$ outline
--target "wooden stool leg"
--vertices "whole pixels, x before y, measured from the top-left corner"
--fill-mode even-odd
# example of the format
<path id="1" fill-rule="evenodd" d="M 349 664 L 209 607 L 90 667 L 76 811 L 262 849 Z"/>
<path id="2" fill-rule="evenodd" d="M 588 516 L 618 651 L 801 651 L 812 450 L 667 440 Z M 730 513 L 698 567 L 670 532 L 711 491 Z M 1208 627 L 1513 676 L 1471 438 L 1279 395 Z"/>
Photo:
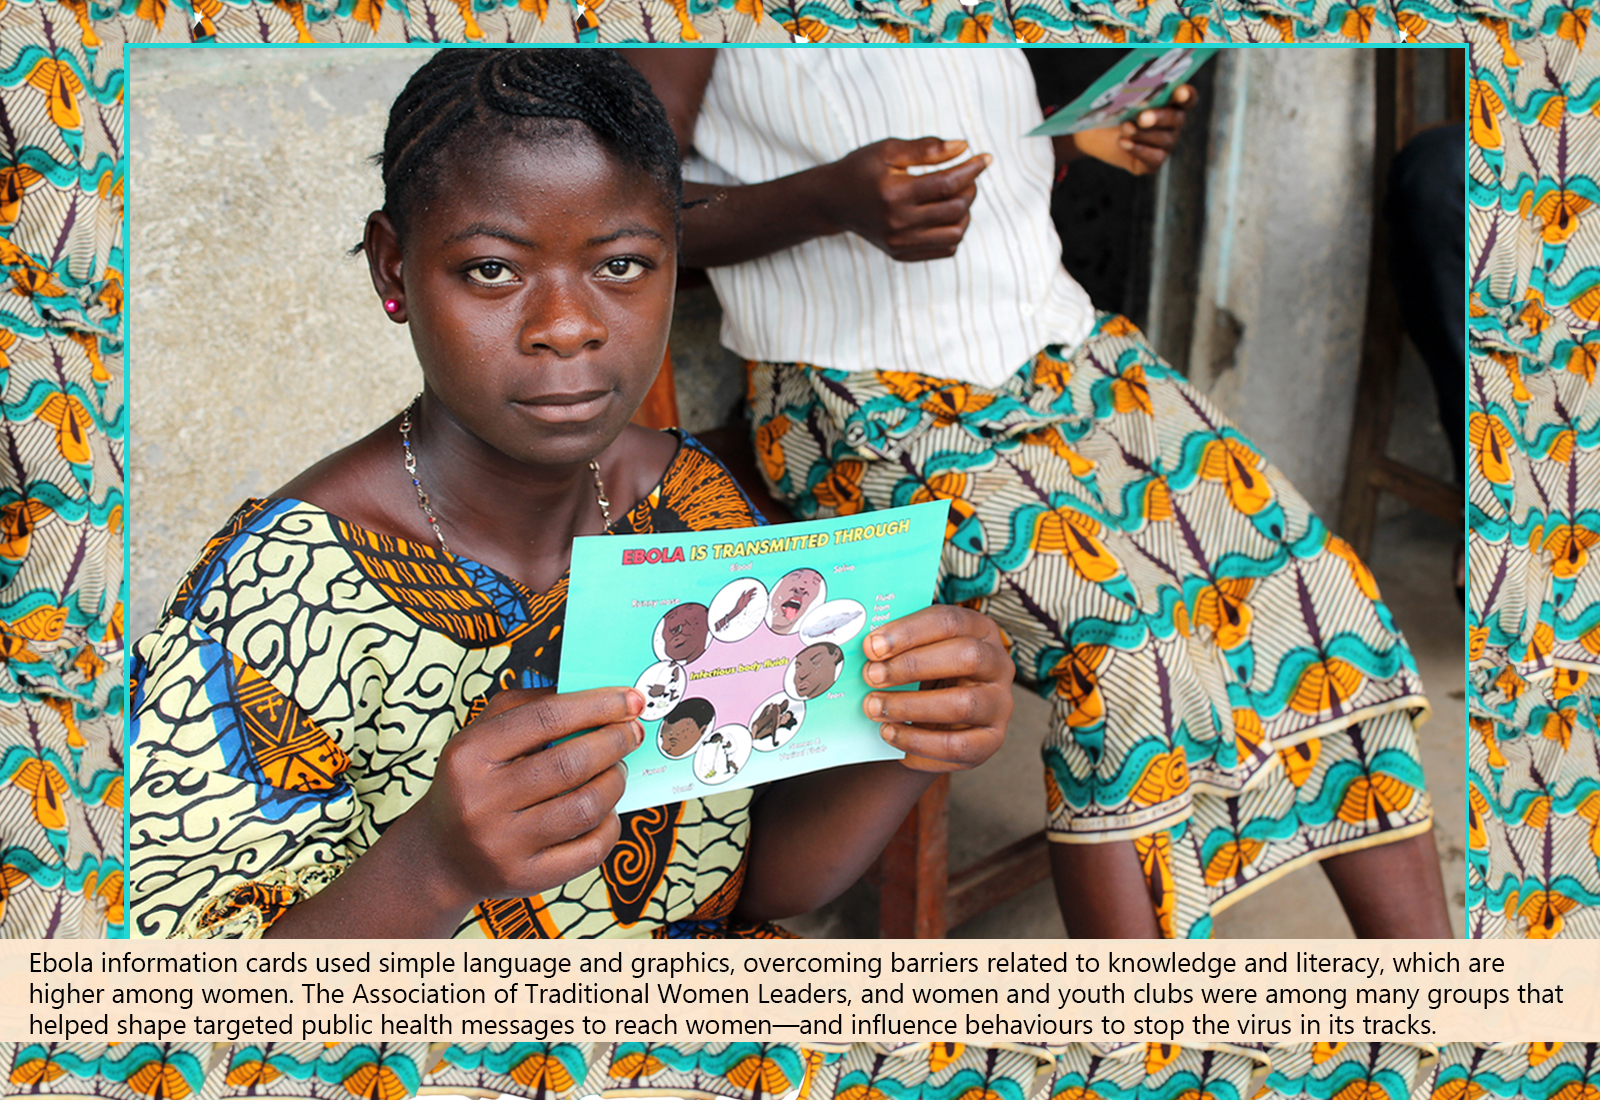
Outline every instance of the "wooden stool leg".
<path id="1" fill-rule="evenodd" d="M 942 774 L 921 798 L 886 847 L 880 862 L 880 934 L 887 938 L 942 938 L 946 931 L 946 902 L 949 875 L 947 805 L 950 779 Z"/>
<path id="2" fill-rule="evenodd" d="M 1412 59 L 1402 66 L 1397 51 L 1381 51 L 1375 58 L 1375 87 L 1373 192 L 1368 289 L 1356 396 L 1339 519 L 1338 533 L 1364 558 L 1369 552 L 1375 527 L 1380 486 L 1377 479 L 1386 451 L 1392 422 L 1402 331 L 1401 320 L 1388 276 L 1387 233 L 1383 214 L 1389 169 L 1409 114 L 1409 88 L 1402 108 L 1401 85 L 1409 85 Z"/>

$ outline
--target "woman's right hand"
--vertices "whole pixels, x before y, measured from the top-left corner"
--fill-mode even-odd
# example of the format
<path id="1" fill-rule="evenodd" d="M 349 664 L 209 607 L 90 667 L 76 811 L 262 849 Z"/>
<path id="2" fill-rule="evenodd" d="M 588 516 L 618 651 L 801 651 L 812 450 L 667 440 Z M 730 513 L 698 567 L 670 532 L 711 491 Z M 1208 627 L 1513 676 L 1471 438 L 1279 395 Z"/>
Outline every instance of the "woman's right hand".
<path id="1" fill-rule="evenodd" d="M 890 138 L 862 147 L 821 169 L 825 182 L 818 195 L 834 225 L 858 235 L 899 262 L 913 262 L 953 257 L 968 227 L 970 208 L 977 195 L 976 178 L 993 162 L 990 154 L 980 154 L 938 171 L 912 175 L 908 168 L 947 163 L 967 150 L 967 142 L 928 137 L 912 140 Z"/>
<path id="2" fill-rule="evenodd" d="M 619 762 L 643 742 L 643 698 L 633 688 L 607 688 L 567 694 L 507 689 L 494 697 L 482 714 L 457 733 L 441 753 L 431 787 L 407 815 L 420 830 L 421 848 L 431 856 L 428 872 L 449 906 L 466 908 L 485 898 L 526 897 L 555 887 L 600 865 L 617 842 L 620 826 L 614 807 L 624 791 L 626 771 Z"/>
<path id="3" fill-rule="evenodd" d="M 492 699 L 481 715 L 457 732 L 441 752 L 432 785 L 411 808 L 387 825 L 378 841 L 321 890 L 277 914 L 264 936 L 295 938 L 427 938 L 452 936 L 466 914 L 485 898 L 526 897 L 549 890 L 600 865 L 616 843 L 621 825 L 614 809 L 626 783 L 620 760 L 643 741 L 643 698 L 631 688 L 609 688 L 562 695 L 548 691 L 504 691 Z"/>

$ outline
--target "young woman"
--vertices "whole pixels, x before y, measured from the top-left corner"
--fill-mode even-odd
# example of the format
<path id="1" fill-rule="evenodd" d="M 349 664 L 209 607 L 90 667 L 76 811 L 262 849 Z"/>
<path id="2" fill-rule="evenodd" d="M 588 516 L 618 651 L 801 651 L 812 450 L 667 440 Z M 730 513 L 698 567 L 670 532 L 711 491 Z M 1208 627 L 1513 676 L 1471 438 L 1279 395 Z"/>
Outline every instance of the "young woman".
<path id="1" fill-rule="evenodd" d="M 423 65 L 394 104 L 382 154 L 385 206 L 369 218 L 363 243 L 379 300 L 394 322 L 409 325 L 422 375 L 422 394 L 400 415 L 235 515 L 178 587 L 158 628 L 138 643 L 132 774 L 133 913 L 141 936 L 525 936 L 774 933 L 764 921 L 816 907 L 854 882 L 937 772 L 981 764 L 1004 740 L 1012 666 L 990 621 L 966 609 L 933 607 L 865 636 L 866 678 L 874 688 L 923 682 L 923 691 L 869 694 L 864 707 L 906 757 L 621 816 L 612 812 L 626 781 L 619 761 L 641 742 L 643 699 L 631 687 L 554 695 L 571 547 L 576 535 L 737 527 L 761 522 L 725 471 L 690 439 L 628 424 L 662 360 L 673 306 L 681 187 L 675 142 L 663 110 L 635 71 L 605 51 L 445 50 Z"/>

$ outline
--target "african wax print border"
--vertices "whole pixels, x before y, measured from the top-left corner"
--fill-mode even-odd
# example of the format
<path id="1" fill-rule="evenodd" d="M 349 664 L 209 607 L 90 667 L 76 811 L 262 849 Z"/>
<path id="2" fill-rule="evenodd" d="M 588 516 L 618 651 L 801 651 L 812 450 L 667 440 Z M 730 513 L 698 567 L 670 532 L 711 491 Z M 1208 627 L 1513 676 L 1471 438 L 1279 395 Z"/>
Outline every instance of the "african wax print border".
<path id="1" fill-rule="evenodd" d="M 1468 47 L 1468 565 L 1468 919 L 1470 936 L 1600 936 L 1600 833 L 1600 750 L 1588 676 L 1600 666 L 1600 573 L 1589 567 L 1589 547 L 1595 544 L 1600 396 L 1594 388 L 1594 363 L 1600 360 L 1600 258 L 1591 198 L 1600 169 L 1600 123 L 1590 111 L 1600 97 L 1600 50 L 1588 35 L 1588 15 L 1555 3 L 1511 4 L 1461 25 Z"/>

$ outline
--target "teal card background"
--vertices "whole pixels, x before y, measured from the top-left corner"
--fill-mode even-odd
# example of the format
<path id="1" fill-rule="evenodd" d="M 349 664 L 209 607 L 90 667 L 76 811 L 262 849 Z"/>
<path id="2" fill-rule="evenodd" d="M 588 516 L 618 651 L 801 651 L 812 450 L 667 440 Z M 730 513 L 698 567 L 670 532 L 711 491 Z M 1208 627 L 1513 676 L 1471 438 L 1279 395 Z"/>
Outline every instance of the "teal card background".
<path id="1" fill-rule="evenodd" d="M 645 742 L 626 759 L 630 775 L 619 813 L 742 788 L 820 769 L 903 755 L 883 742 L 876 722 L 865 717 L 862 641 L 871 630 L 931 604 L 948 513 L 947 503 L 935 501 L 862 515 L 750 529 L 580 538 L 574 542 L 559 681 L 562 692 L 635 684 L 648 696 Z M 838 668 L 837 680 L 809 699 L 802 694 L 825 682 L 829 664 Z M 769 705 L 787 728 L 754 721 Z M 716 714 L 687 748 L 707 704 Z M 786 540 L 781 549 L 759 552 L 762 541 Z M 813 570 L 822 583 L 803 573 L 786 582 L 795 570 Z M 843 661 L 834 663 L 828 645 L 837 645 Z M 866 530 L 874 537 L 836 540 Z M 681 708 L 683 701 L 698 698 L 706 702 Z M 786 598 L 775 608 L 774 587 Z M 669 628 L 675 656 L 667 652 Z M 753 593 L 741 608 L 737 597 Z M 674 713 L 682 716 L 664 731 Z"/>

